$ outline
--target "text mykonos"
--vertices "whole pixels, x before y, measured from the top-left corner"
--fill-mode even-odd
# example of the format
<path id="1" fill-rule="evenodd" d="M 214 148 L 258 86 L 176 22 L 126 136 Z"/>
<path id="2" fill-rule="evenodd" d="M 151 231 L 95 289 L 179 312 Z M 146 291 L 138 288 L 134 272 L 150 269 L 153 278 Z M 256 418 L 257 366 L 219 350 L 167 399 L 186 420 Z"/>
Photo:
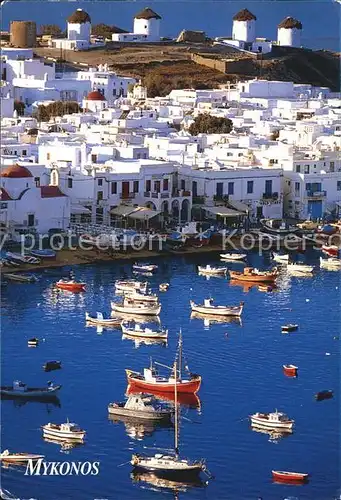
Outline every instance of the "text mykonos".
<path id="1" fill-rule="evenodd" d="M 42 458 L 36 461 L 29 460 L 26 468 L 25 475 L 55 475 L 59 476 L 76 475 L 99 475 L 99 470 L 100 462 L 88 462 L 90 461 L 82 462 L 50 462 L 44 461 Z"/>

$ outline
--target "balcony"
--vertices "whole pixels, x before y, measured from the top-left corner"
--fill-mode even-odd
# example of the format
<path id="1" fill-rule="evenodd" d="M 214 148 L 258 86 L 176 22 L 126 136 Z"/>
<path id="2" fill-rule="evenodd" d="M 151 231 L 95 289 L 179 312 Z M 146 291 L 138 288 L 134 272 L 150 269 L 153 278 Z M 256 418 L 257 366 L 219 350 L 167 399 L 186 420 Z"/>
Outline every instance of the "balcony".
<path id="1" fill-rule="evenodd" d="M 326 196 L 327 195 L 326 191 L 317 191 L 307 190 L 306 193 L 306 197 L 316 199 L 322 198 Z"/>
<path id="2" fill-rule="evenodd" d="M 279 197 L 278 192 L 274 192 L 272 193 L 263 193 L 262 199 L 265 200 L 277 200 Z"/>

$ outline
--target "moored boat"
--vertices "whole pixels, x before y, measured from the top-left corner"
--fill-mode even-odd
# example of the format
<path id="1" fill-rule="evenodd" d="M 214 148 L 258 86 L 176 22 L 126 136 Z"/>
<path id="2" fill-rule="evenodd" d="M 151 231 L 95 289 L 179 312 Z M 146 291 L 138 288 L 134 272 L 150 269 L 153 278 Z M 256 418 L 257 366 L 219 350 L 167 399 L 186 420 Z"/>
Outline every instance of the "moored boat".
<path id="1" fill-rule="evenodd" d="M 125 297 L 137 303 L 145 303 L 156 304 L 159 302 L 159 298 L 156 294 L 148 293 L 142 293 L 137 290 L 132 290 L 134 291 L 127 291 L 123 292 L 124 296 Z"/>
<path id="2" fill-rule="evenodd" d="M 331 390 L 322 390 L 324 391 L 319 391 L 319 392 L 315 394 L 315 398 L 317 401 L 321 401 L 326 399 L 330 399 L 333 398 L 333 391 Z"/>
<path id="3" fill-rule="evenodd" d="M 4 450 L 0 455 L 0 460 L 4 462 L 15 464 L 21 464 L 19 465 L 25 464 L 30 461 L 36 461 L 44 458 L 44 455 L 27 453 L 19 452 L 21 453 L 10 453 L 9 450 Z"/>
<path id="4" fill-rule="evenodd" d="M 85 291 L 86 283 L 82 282 L 77 282 L 73 280 L 67 280 L 61 279 L 55 284 L 56 288 L 63 290 L 74 292 L 80 292 Z"/>
<path id="5" fill-rule="evenodd" d="M 51 381 L 46 388 L 33 388 L 29 387 L 21 381 L 14 381 L 12 386 L 0 386 L 0 395 L 15 397 L 26 398 L 39 398 L 55 396 L 61 388 L 61 385 L 54 385 Z"/>
<path id="6" fill-rule="evenodd" d="M 226 253 L 224 254 L 220 254 L 220 258 L 223 260 L 236 261 L 244 261 L 247 256 L 246 254 L 238 253 Z"/>
<path id="7" fill-rule="evenodd" d="M 289 254 L 280 254 L 273 252 L 272 257 L 272 259 L 276 262 L 280 264 L 287 264 L 289 261 Z"/>
<path id="8" fill-rule="evenodd" d="M 295 273 L 300 274 L 298 273 L 306 274 L 310 274 L 313 272 L 314 268 L 314 266 L 298 263 L 288 263 L 287 266 L 287 271 L 290 273 Z"/>
<path id="9" fill-rule="evenodd" d="M 204 304 L 202 305 L 195 304 L 193 301 L 190 301 L 191 308 L 193 312 L 204 314 L 216 315 L 221 316 L 231 316 L 240 317 L 242 313 L 244 305 L 244 302 L 242 302 L 237 306 L 213 306 L 213 299 L 204 299 Z"/>
<path id="10" fill-rule="evenodd" d="M 284 482 L 304 482 L 308 479 L 309 475 L 308 473 L 289 472 L 287 471 L 278 471 L 272 470 L 272 474 L 273 478 L 275 481 Z"/>
<path id="11" fill-rule="evenodd" d="M 88 312 L 86 312 L 85 315 L 86 322 L 91 324 L 103 326 L 119 326 L 121 322 L 120 318 L 113 317 L 115 318 L 107 318 L 106 320 L 101 312 L 97 312 L 96 314 L 96 318 L 91 316 L 90 316 Z"/>
<path id="12" fill-rule="evenodd" d="M 126 291 L 129 292 L 138 291 L 142 293 L 146 292 L 148 287 L 148 283 L 146 282 L 141 282 L 134 280 L 117 280 L 115 283 L 115 288 L 116 292 L 120 292 L 121 293 Z"/>
<path id="13" fill-rule="evenodd" d="M 285 375 L 289 377 L 297 377 L 298 371 L 298 367 L 294 365 L 288 364 L 290 365 L 283 365 L 283 370 Z"/>
<path id="14" fill-rule="evenodd" d="M 296 324 L 287 324 L 282 326 L 281 329 L 283 333 L 288 333 L 293 332 L 298 330 L 298 325 Z"/>
<path id="15" fill-rule="evenodd" d="M 77 424 L 67 421 L 66 423 L 58 424 L 49 423 L 42 426 L 43 434 L 43 438 L 49 438 L 67 441 L 83 441 L 86 434 L 86 431 L 80 428 Z"/>
<path id="16" fill-rule="evenodd" d="M 159 290 L 163 292 L 168 291 L 170 285 L 168 284 L 170 283 L 161 283 L 159 286 Z"/>
<path id="17" fill-rule="evenodd" d="M 39 339 L 37 338 L 32 338 L 28 340 L 28 347 L 37 347 L 39 343 Z"/>
<path id="18" fill-rule="evenodd" d="M 52 250 L 48 249 L 40 249 L 42 250 L 37 249 L 35 250 L 31 250 L 30 253 L 33 257 L 36 257 L 42 259 L 52 259 L 56 258 L 56 252 Z"/>
<path id="19" fill-rule="evenodd" d="M 13 252 L 6 252 L 6 258 L 10 259 L 10 260 L 19 262 L 25 264 L 38 264 L 40 263 L 40 259 L 35 257 Z"/>
<path id="20" fill-rule="evenodd" d="M 333 257 L 324 258 L 320 257 L 320 267 L 323 268 L 333 270 L 337 270 L 341 269 L 341 259 Z"/>
<path id="21" fill-rule="evenodd" d="M 203 266 L 198 266 L 198 270 L 199 274 L 203 274 L 211 276 L 218 275 L 225 275 L 227 271 L 227 268 L 225 267 L 213 267 L 208 264 L 209 265 Z"/>
<path id="22" fill-rule="evenodd" d="M 158 268 L 158 266 L 147 263 L 134 263 L 133 266 L 133 270 L 135 271 L 145 273 L 143 272 L 151 273 L 155 272 Z"/>
<path id="23" fill-rule="evenodd" d="M 0 488 L 0 499 L 3 500 L 20 500 L 18 497 L 7 490 L 2 488 Z"/>
<path id="24" fill-rule="evenodd" d="M 287 415 L 282 412 L 278 412 L 277 410 L 274 412 L 266 413 L 262 413 L 258 412 L 250 416 L 251 424 L 252 425 L 258 426 L 270 429 L 278 429 L 282 431 L 286 431 L 291 432 L 294 424 L 294 420 L 289 419 Z"/>
<path id="25" fill-rule="evenodd" d="M 257 268 L 247 267 L 241 272 L 237 271 L 229 271 L 230 278 L 233 280 L 243 281 L 256 282 L 274 282 L 278 276 L 278 271 L 276 267 L 270 271 L 259 271 Z"/>
<path id="26" fill-rule="evenodd" d="M 4 276 L 7 280 L 15 282 L 30 283 L 34 283 L 38 280 L 37 279 L 34 275 L 27 275 L 15 273 L 5 273 Z"/>
<path id="27" fill-rule="evenodd" d="M 157 402 L 156 398 L 152 395 L 135 394 L 136 395 L 129 395 L 127 401 L 121 402 L 109 403 L 108 410 L 109 414 L 122 417 L 127 417 L 135 419 L 160 421 L 161 420 L 170 420 L 173 412 L 165 406 Z"/>
<path id="28" fill-rule="evenodd" d="M 43 369 L 47 372 L 55 370 L 61 369 L 61 361 L 57 361 L 53 360 L 54 361 L 48 361 L 43 365 Z"/>
<path id="29" fill-rule="evenodd" d="M 334 245 L 323 245 L 321 249 L 323 253 L 324 253 L 332 257 L 336 257 L 336 259 L 339 255 L 340 249 L 338 246 Z"/>
<path id="30" fill-rule="evenodd" d="M 141 338 L 145 338 L 159 340 L 167 340 L 168 336 L 168 330 L 155 331 L 149 328 L 141 328 L 140 324 L 135 323 L 134 327 L 130 326 L 130 322 L 122 322 L 121 324 L 122 332 L 124 335 Z"/>
<path id="31" fill-rule="evenodd" d="M 125 314 L 142 315 L 154 315 L 158 316 L 161 311 L 161 304 L 154 304 L 138 303 L 127 298 L 126 297 L 122 303 L 111 302 L 111 308 L 116 312 Z"/>

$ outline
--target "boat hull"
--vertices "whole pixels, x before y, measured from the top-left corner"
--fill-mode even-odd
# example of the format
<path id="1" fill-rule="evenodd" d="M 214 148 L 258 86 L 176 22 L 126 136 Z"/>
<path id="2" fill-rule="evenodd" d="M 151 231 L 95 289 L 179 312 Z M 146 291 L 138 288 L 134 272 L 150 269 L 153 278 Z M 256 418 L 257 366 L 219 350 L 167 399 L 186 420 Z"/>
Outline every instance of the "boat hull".
<path id="1" fill-rule="evenodd" d="M 125 417 L 129 418 L 150 421 L 161 421 L 159 420 L 168 421 L 171 419 L 171 411 L 167 412 L 155 411 L 154 412 L 148 411 L 131 410 L 120 407 L 110 407 L 109 405 L 108 410 L 109 414 L 114 416 L 121 417 Z"/>
<path id="2" fill-rule="evenodd" d="M 221 316 L 240 317 L 242 313 L 243 308 L 242 306 L 238 307 L 228 307 L 224 308 L 224 307 L 220 308 L 216 307 L 208 307 L 197 305 L 193 303 L 191 303 L 191 308 L 193 312 L 205 315 L 216 316 Z"/>
<path id="3" fill-rule="evenodd" d="M 233 271 L 229 271 L 230 277 L 233 280 L 249 282 L 256 283 L 273 283 L 276 279 L 278 274 L 274 275 L 263 275 L 259 276 L 255 275 L 245 275 L 245 274 Z"/>
<path id="4" fill-rule="evenodd" d="M 297 473 L 293 472 L 291 473 L 283 471 L 272 471 L 272 476 L 275 481 L 293 483 L 302 483 L 308 480 L 309 475 L 304 473 Z"/>
<path id="5" fill-rule="evenodd" d="M 56 283 L 56 288 L 63 290 L 74 292 L 80 292 L 85 291 L 85 284 L 83 283 L 77 283 L 72 284 L 64 283 Z"/>
<path id="6" fill-rule="evenodd" d="M 161 304 L 156 307 L 138 307 L 130 306 L 132 307 L 125 306 L 112 302 L 111 304 L 112 310 L 116 311 L 117 312 L 125 314 L 142 315 L 154 315 L 156 316 L 160 314 L 161 308 Z"/>
<path id="7" fill-rule="evenodd" d="M 149 392 L 153 393 L 153 390 L 160 392 L 169 393 L 174 393 L 175 388 L 175 384 L 172 382 L 159 382 L 153 383 L 134 377 L 133 371 L 126 370 L 128 385 L 134 390 L 139 389 L 144 392 L 149 393 Z M 186 393 L 190 394 L 194 394 L 198 392 L 200 388 L 201 382 L 201 377 L 196 377 L 198 378 L 188 381 L 178 381 L 176 385 L 178 394 Z"/>
<path id="8" fill-rule="evenodd" d="M 47 429 L 43 427 L 43 437 L 46 438 L 52 438 L 56 440 L 65 441 L 83 441 L 86 433 L 85 432 L 79 433 L 61 432 L 51 429 Z"/>
<path id="9" fill-rule="evenodd" d="M 0 461 L 7 462 L 5 463 L 20 464 L 25 464 L 30 461 L 37 461 L 44 458 L 44 455 L 21 455 L 23 456 L 15 455 L 11 455 L 7 456 L 0 456 Z"/>
<path id="10" fill-rule="evenodd" d="M 267 420 L 255 417 L 251 417 L 251 424 L 258 427 L 261 427 L 265 429 L 281 430 L 279 431 L 284 432 L 286 431 L 291 432 L 293 427 L 293 423 L 275 422 L 265 421 Z"/>
<path id="11" fill-rule="evenodd" d="M 61 386 L 57 386 L 50 390 L 35 389 L 21 392 L 13 389 L 1 387 L 0 390 L 0 395 L 9 397 L 14 398 L 21 398 L 25 399 L 34 398 L 48 398 L 55 397 L 60 390 Z"/>

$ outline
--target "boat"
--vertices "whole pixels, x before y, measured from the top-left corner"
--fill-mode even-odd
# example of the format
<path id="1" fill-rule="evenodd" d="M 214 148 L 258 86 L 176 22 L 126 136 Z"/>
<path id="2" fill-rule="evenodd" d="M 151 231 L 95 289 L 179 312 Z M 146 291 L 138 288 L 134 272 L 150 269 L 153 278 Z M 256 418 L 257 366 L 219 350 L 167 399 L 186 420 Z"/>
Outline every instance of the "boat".
<path id="1" fill-rule="evenodd" d="M 309 475 L 310 474 L 304 473 L 293 472 L 283 471 L 278 471 L 272 470 L 272 474 L 273 478 L 275 481 L 284 482 L 292 482 L 296 483 L 298 482 L 302 483 L 304 482 L 308 479 Z"/>
<path id="2" fill-rule="evenodd" d="M 134 291 L 127 291 L 123 292 L 124 296 L 124 297 L 128 298 L 132 301 L 140 303 L 145 303 L 156 304 L 159 302 L 159 298 L 156 294 L 148 293 L 142 293 L 137 290 L 132 290 Z"/>
<path id="3" fill-rule="evenodd" d="M 283 365 L 283 370 L 285 375 L 289 377 L 297 377 L 298 369 L 298 367 L 294 365 L 288 364 L 290 365 Z"/>
<path id="4" fill-rule="evenodd" d="M 333 398 L 333 391 L 331 390 L 324 390 L 315 394 L 315 398 L 317 401 L 321 401 L 327 399 L 329 399 Z"/>
<path id="5" fill-rule="evenodd" d="M 160 345 L 163 347 L 167 346 L 167 338 L 155 338 L 139 337 L 128 335 L 126 335 L 122 334 L 122 340 L 128 340 L 134 343 L 134 346 L 137 350 L 142 345 L 146 345 L 150 346 L 155 345 Z"/>
<path id="6" fill-rule="evenodd" d="M 250 416 L 251 425 L 253 425 L 270 429 L 278 429 L 282 431 L 287 431 L 291 432 L 294 424 L 294 420 L 289 419 L 287 415 L 282 412 L 278 412 L 277 410 L 274 412 L 266 413 L 262 413 L 258 412 Z"/>
<path id="7" fill-rule="evenodd" d="M 0 499 L 3 500 L 20 500 L 18 497 L 7 490 L 2 488 L 0 488 Z"/>
<path id="8" fill-rule="evenodd" d="M 321 251 L 326 254 L 332 257 L 336 257 L 336 259 L 339 255 L 340 248 L 338 246 L 334 245 L 322 245 Z"/>
<path id="9" fill-rule="evenodd" d="M 341 269 L 341 259 L 333 257 L 324 258 L 320 257 L 320 267 L 323 268 L 331 270 L 337 270 Z"/>
<path id="10" fill-rule="evenodd" d="M 273 219 L 260 219 L 260 222 L 262 226 L 263 230 L 271 234 L 278 235 L 287 235 L 298 232 L 300 228 L 296 226 L 291 226 L 289 225 L 285 222 L 281 220 Z"/>
<path id="11" fill-rule="evenodd" d="M 57 361 L 53 360 L 54 361 L 48 361 L 43 365 L 43 369 L 47 372 L 55 370 L 61 369 L 61 361 Z"/>
<path id="12" fill-rule="evenodd" d="M 3 277 L 10 281 L 26 283 L 34 283 L 38 280 L 37 279 L 34 275 L 28 275 L 13 273 L 5 273 Z"/>
<path id="13" fill-rule="evenodd" d="M 146 456 L 133 453 L 131 460 L 131 464 L 135 470 L 140 470 L 154 473 L 161 476 L 170 477 L 183 477 L 187 478 L 193 476 L 198 476 L 203 471 L 204 473 L 207 469 L 204 460 L 191 460 L 181 457 L 179 451 L 179 425 L 178 421 L 179 417 L 179 407 L 177 399 L 177 392 L 178 388 L 177 377 L 175 377 L 173 387 L 175 396 L 174 403 L 175 413 L 174 420 L 175 424 L 174 431 L 175 438 L 173 455 L 158 453 L 152 456 Z M 178 372 L 177 362 L 175 361 L 173 368 L 173 373 L 177 374 Z"/>
<path id="14" fill-rule="evenodd" d="M 39 343 L 39 339 L 37 338 L 32 338 L 28 340 L 28 347 L 37 347 Z"/>
<path id="15" fill-rule="evenodd" d="M 272 259 L 276 262 L 280 264 L 287 264 L 289 261 L 289 254 L 283 254 L 285 255 L 279 254 L 274 252 L 272 255 Z"/>
<path id="16" fill-rule="evenodd" d="M 63 290 L 74 292 L 81 292 L 85 291 L 86 284 L 82 282 L 77 282 L 72 279 L 71 280 L 61 279 L 55 284 L 56 288 Z"/>
<path id="17" fill-rule="evenodd" d="M 304 274 L 308 273 L 310 274 L 313 272 L 314 268 L 314 266 L 298 263 L 288 263 L 287 266 L 287 271 L 290 273 L 300 273 Z"/>
<path id="18" fill-rule="evenodd" d="M 42 259 L 52 259 L 56 258 L 56 252 L 52 250 L 48 249 L 40 249 L 42 250 L 36 249 L 38 250 L 31 250 L 30 253 L 33 257 L 36 257 Z"/>
<path id="19" fill-rule="evenodd" d="M 168 284 L 170 283 L 161 283 L 159 286 L 159 291 L 166 292 L 164 291 L 168 291 L 170 285 Z"/>
<path id="20" fill-rule="evenodd" d="M 191 408 L 196 409 L 201 409 L 201 402 L 197 394 L 189 393 L 177 393 L 177 401 L 180 405 Z M 165 392 L 161 391 L 153 390 L 153 396 L 162 401 L 170 402 L 174 405 L 175 396 L 173 392 Z M 141 391 L 139 389 L 133 388 L 129 385 L 127 388 L 126 393 L 127 396 L 133 394 L 141 394 Z"/>
<path id="21" fill-rule="evenodd" d="M 241 318 L 236 316 L 225 316 L 206 314 L 195 312 L 191 312 L 190 318 L 191 320 L 195 319 L 203 321 L 205 329 L 210 327 L 211 324 L 223 324 L 232 323 L 237 324 L 240 326 L 242 325 Z"/>
<path id="22" fill-rule="evenodd" d="M 293 332 L 298 330 L 298 325 L 296 324 L 287 324 L 282 326 L 281 329 L 283 333 L 288 333 Z"/>
<path id="23" fill-rule="evenodd" d="M 278 272 L 277 268 L 273 268 L 272 270 L 268 271 L 259 271 L 257 268 L 247 267 L 241 272 L 237 271 L 229 271 L 230 279 L 239 281 L 258 282 L 274 282 L 278 276 Z"/>
<path id="24" fill-rule="evenodd" d="M 173 499 L 178 499 L 179 492 L 185 493 L 191 488 L 203 488 L 207 486 L 207 482 L 202 480 L 200 477 L 195 477 L 181 478 L 181 480 L 174 478 L 169 478 L 161 477 L 154 473 L 145 471 L 133 470 L 131 473 L 132 482 L 137 484 L 144 483 L 144 489 L 146 486 L 150 489 L 161 492 L 165 490 L 173 491 L 175 495 Z"/>
<path id="25" fill-rule="evenodd" d="M 225 275 L 227 271 L 227 268 L 225 267 L 212 267 L 209 265 L 204 266 L 198 266 L 198 270 L 199 274 L 210 275 L 210 276 L 221 275 Z"/>
<path id="26" fill-rule="evenodd" d="M 190 393 L 194 394 L 199 391 L 201 383 L 201 376 L 196 374 L 189 373 L 188 377 L 183 378 L 182 371 L 182 337 L 181 332 L 179 335 L 178 350 L 176 357 L 179 361 L 177 374 L 168 366 L 155 362 L 155 364 L 172 370 L 170 377 L 161 377 L 155 368 L 151 358 L 149 368 L 144 369 L 143 374 L 132 370 L 126 369 L 126 372 L 128 385 L 134 389 L 149 393 L 153 393 L 153 389 L 160 392 L 169 392 L 173 393 L 175 384 L 177 385 L 177 391 L 179 394 L 186 393 Z"/>
<path id="27" fill-rule="evenodd" d="M 163 420 L 170 421 L 173 413 L 171 409 L 159 404 L 153 395 L 136 394 L 128 396 L 127 402 L 120 402 L 110 403 L 108 407 L 108 411 L 111 415 L 127 417 L 135 419 L 158 421 Z"/>
<path id="28" fill-rule="evenodd" d="M 49 438 L 61 440 L 66 441 L 83 441 L 84 437 L 85 437 L 86 431 L 81 429 L 76 423 L 70 423 L 67 419 L 67 423 L 57 424 L 49 423 L 42 426 L 43 434 L 43 438 Z"/>
<path id="29" fill-rule="evenodd" d="M 209 298 L 204 300 L 204 305 L 198 305 L 191 301 L 190 302 L 191 307 L 192 311 L 197 313 L 214 315 L 223 316 L 231 316 L 240 317 L 242 313 L 244 305 L 244 302 L 242 302 L 237 306 L 213 306 L 213 299 Z"/>
<path id="30" fill-rule="evenodd" d="M 85 315 L 86 322 L 90 324 L 104 326 L 119 326 L 121 322 L 121 319 L 116 317 L 105 319 L 102 313 L 101 312 L 97 312 L 96 314 L 96 318 L 91 316 L 90 316 L 88 312 L 86 312 Z"/>
<path id="31" fill-rule="evenodd" d="M 6 252 L 5 256 L 6 256 L 7 259 L 25 264 L 38 264 L 40 263 L 40 259 L 35 257 L 13 252 Z"/>
<path id="32" fill-rule="evenodd" d="M 159 316 L 161 309 L 161 304 L 153 304 L 137 303 L 132 301 L 128 298 L 124 298 L 124 301 L 121 303 L 111 302 L 111 308 L 116 312 L 125 314 L 148 315 L 154 315 Z"/>
<path id="33" fill-rule="evenodd" d="M 51 382 L 49 382 L 46 388 L 33 388 L 29 387 L 21 381 L 14 381 L 12 386 L 0 386 L 0 396 L 8 396 L 22 398 L 32 398 L 49 397 L 54 396 L 58 393 L 61 388 L 61 385 L 55 385 Z"/>
<path id="34" fill-rule="evenodd" d="M 4 462 L 15 464 L 21 464 L 19 465 L 25 464 L 32 461 L 37 461 L 41 459 L 44 459 L 46 457 L 44 455 L 27 453 L 10 453 L 8 449 L 5 449 L 0 455 L 0 460 Z"/>
<path id="35" fill-rule="evenodd" d="M 134 271 L 140 272 L 145 273 L 143 272 L 151 273 L 155 272 L 158 268 L 158 266 L 147 263 L 144 264 L 140 263 L 134 263 L 133 266 L 132 265 Z"/>
<path id="36" fill-rule="evenodd" d="M 139 337 L 158 340 L 167 340 L 168 336 L 168 330 L 156 331 L 149 328 L 141 328 L 140 324 L 136 323 L 133 329 L 128 322 L 122 322 L 121 324 L 122 332 L 124 335 L 141 338 Z"/>
<path id="37" fill-rule="evenodd" d="M 273 291 L 275 287 L 271 285 L 261 284 L 263 285 L 258 285 L 258 290 L 262 292 L 269 292 Z"/>
<path id="38" fill-rule="evenodd" d="M 147 282 L 141 282 L 134 280 L 118 280 L 115 282 L 115 286 L 116 292 L 121 292 L 121 293 L 126 291 L 129 292 L 138 291 L 144 294 L 147 290 L 148 284 Z"/>
<path id="39" fill-rule="evenodd" d="M 238 253 L 228 253 L 224 254 L 220 254 L 220 258 L 223 260 L 236 261 L 241 261 L 245 260 L 247 256 L 246 254 Z"/>

